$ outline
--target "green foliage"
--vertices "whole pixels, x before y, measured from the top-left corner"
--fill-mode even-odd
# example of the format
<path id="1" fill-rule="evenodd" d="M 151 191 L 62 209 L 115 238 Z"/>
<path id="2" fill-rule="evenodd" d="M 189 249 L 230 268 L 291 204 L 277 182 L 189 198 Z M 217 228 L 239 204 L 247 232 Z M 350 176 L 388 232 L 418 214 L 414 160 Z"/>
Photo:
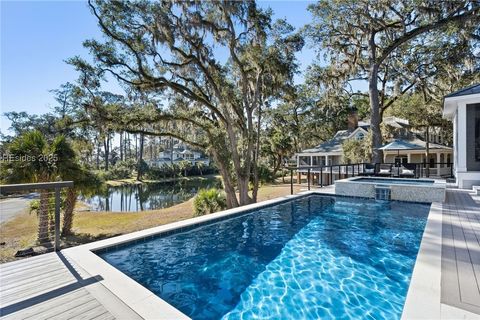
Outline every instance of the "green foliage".
<path id="1" fill-rule="evenodd" d="M 149 167 L 146 173 L 146 177 L 152 180 L 158 180 L 168 178 L 172 178 L 185 173 L 186 169 L 186 176 L 192 176 L 218 173 L 218 169 L 211 163 L 208 165 L 202 162 L 197 162 L 193 167 L 191 164 L 185 167 L 181 168 L 178 163 L 172 163 L 164 164 L 158 167 L 154 166 Z"/>
<path id="2" fill-rule="evenodd" d="M 233 207 L 250 203 L 257 200 L 251 198 L 246 187 L 251 172 L 256 172 L 254 168 L 258 157 L 256 150 L 260 137 L 263 113 L 277 100 L 292 87 L 294 74 L 298 68 L 295 55 L 304 45 L 302 36 L 284 20 L 272 21 L 272 10 L 263 10 L 254 1 L 212 2 L 144 2 L 90 1 L 89 5 L 92 12 L 99 21 L 100 28 L 105 37 L 102 41 L 88 40 L 83 43 L 93 56 L 94 66 L 79 57 L 68 60 L 80 73 L 80 82 L 89 88 L 86 97 L 99 95 L 103 74 L 107 69 L 130 91 L 148 95 L 168 95 L 169 99 L 140 104 L 134 104 L 103 112 L 102 104 L 87 100 L 86 105 L 92 106 L 91 112 L 129 132 L 141 130 L 144 135 L 161 135 L 177 137 L 191 145 L 206 150 L 217 164 L 223 177 L 229 205 Z M 214 53 L 218 50 L 225 51 L 227 56 L 220 58 Z M 235 194 L 236 190 L 241 194 L 238 200 Z M 138 24 L 143 26 L 139 33 Z"/>
<path id="3" fill-rule="evenodd" d="M 353 163 L 370 162 L 372 157 L 371 146 L 371 131 L 361 140 L 351 139 L 344 141 L 343 146 L 343 158 L 345 163 Z"/>
<path id="4" fill-rule="evenodd" d="M 268 165 L 261 163 L 262 164 L 258 164 L 258 168 L 259 180 L 261 184 L 270 183 L 275 181 L 275 175 Z"/>
<path id="5" fill-rule="evenodd" d="M 142 159 L 137 169 L 138 170 L 140 171 L 142 175 L 148 171 L 149 169 L 149 167 L 147 163 Z"/>
<path id="6" fill-rule="evenodd" d="M 314 22 L 305 28 L 312 42 L 318 47 L 319 59 L 317 68 L 322 71 L 320 78 L 325 89 L 339 92 L 346 91 L 352 94 L 351 85 L 353 80 L 363 79 L 369 82 L 369 93 L 373 157 L 376 162 L 383 161 L 382 152 L 379 148 L 382 143 L 381 123 L 384 112 L 403 94 L 416 90 L 425 94 L 435 85 L 435 76 L 445 70 L 449 71 L 460 70 L 464 74 L 477 73 L 480 65 L 477 53 L 480 17 L 478 4 L 471 1 L 452 1 L 428 2 L 409 0 L 395 2 L 370 0 L 321 0 L 309 6 Z M 451 77 L 451 72 L 444 72 L 447 77 Z"/>
<path id="7" fill-rule="evenodd" d="M 226 197 L 224 192 L 218 189 L 214 188 L 208 189 L 200 189 L 194 200 L 194 215 L 199 216 L 212 213 L 223 210 L 227 207 Z"/>
<path id="8" fill-rule="evenodd" d="M 120 164 L 112 167 L 112 168 L 105 172 L 101 175 L 104 180 L 112 180 L 123 179 L 127 179 L 132 177 L 132 171 L 129 167 L 122 164 Z"/>

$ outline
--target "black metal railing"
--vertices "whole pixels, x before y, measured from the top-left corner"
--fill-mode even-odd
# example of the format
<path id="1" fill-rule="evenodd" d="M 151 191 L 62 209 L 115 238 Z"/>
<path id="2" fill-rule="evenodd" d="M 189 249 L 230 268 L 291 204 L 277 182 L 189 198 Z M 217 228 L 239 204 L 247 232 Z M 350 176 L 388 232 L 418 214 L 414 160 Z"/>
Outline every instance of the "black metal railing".
<path id="1" fill-rule="evenodd" d="M 436 163 L 364 163 L 342 164 L 329 165 L 311 166 L 285 167 L 285 169 L 290 170 L 290 186 L 291 194 L 293 194 L 293 183 L 294 171 L 296 171 L 298 176 L 297 183 L 301 185 L 302 175 L 306 175 L 307 190 L 311 189 L 312 182 L 315 183 L 315 176 L 318 175 L 317 181 L 319 187 L 329 186 L 339 179 L 344 179 L 361 175 L 370 175 L 375 176 L 379 175 L 381 167 L 387 167 L 389 172 L 380 174 L 385 177 L 403 177 L 399 168 L 405 167 L 409 167 L 413 168 L 413 178 L 428 178 L 432 175 L 438 177 L 453 178 L 453 164 L 445 162 Z M 366 172 L 366 166 L 370 167 L 373 166 L 373 172 Z"/>
<path id="2" fill-rule="evenodd" d="M 53 234 L 54 240 L 54 250 L 57 251 L 60 249 L 60 224 L 61 216 L 60 218 L 61 202 L 61 189 L 73 187 L 73 181 L 63 181 L 61 182 L 31 183 L 21 184 L 0 185 L 0 196 L 4 197 L 8 195 L 13 195 L 15 197 L 19 196 L 27 192 L 37 191 L 39 193 L 38 198 L 42 198 L 47 201 L 40 201 L 39 208 L 43 205 L 42 209 L 48 212 L 53 211 L 52 218 L 53 221 L 47 221 L 51 218 L 49 216 L 45 221 L 46 225 L 41 227 L 49 229 L 45 238 L 38 239 L 39 244 L 44 245 L 51 245 L 51 239 L 50 235 Z M 53 202 L 49 200 L 53 198 Z"/>

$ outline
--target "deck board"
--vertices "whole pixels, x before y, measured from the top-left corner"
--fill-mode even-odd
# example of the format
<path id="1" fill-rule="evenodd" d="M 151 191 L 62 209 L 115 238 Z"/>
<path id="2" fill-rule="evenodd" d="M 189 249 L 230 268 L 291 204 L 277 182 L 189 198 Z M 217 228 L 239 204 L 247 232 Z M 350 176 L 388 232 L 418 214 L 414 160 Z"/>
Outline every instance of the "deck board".
<path id="1" fill-rule="evenodd" d="M 50 253 L 43 255 L 0 265 L 0 319 L 5 320 L 28 319 L 109 319 L 141 319 L 137 314 L 124 304 L 113 294 L 101 284 L 101 280 L 87 273 L 70 261 L 60 253 Z"/>
<path id="2" fill-rule="evenodd" d="M 467 310 L 474 313 L 480 314 L 480 223 L 480 204 L 472 198 L 468 192 L 459 190 L 448 190 L 446 200 L 443 205 L 442 256 L 441 287 L 441 299 L 442 303 Z"/>

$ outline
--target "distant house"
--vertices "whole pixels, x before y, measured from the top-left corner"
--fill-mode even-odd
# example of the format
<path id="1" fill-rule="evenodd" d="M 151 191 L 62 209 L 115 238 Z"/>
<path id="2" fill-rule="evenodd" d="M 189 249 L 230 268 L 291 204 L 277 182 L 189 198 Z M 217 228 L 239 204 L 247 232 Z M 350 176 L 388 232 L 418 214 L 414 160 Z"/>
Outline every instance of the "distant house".
<path id="1" fill-rule="evenodd" d="M 459 90 L 444 97 L 444 105 L 443 116 L 453 122 L 454 137 L 453 137 L 454 171 L 458 188 L 470 188 L 475 185 L 480 185 L 480 83 L 466 88 Z"/>
<path id="2" fill-rule="evenodd" d="M 150 166 L 157 166 L 159 167 L 166 164 L 176 163 L 182 161 L 188 161 L 194 164 L 201 162 L 205 164 L 205 165 L 209 165 L 210 159 L 205 156 L 202 152 L 195 150 L 191 149 L 188 145 L 182 142 L 177 142 L 165 151 L 160 152 L 158 158 L 150 160 L 149 163 Z"/>
<path id="3" fill-rule="evenodd" d="M 392 138 L 405 144 L 412 146 L 412 149 L 396 150 L 384 150 L 384 162 L 389 163 L 429 163 L 433 169 L 432 175 L 438 174 L 441 175 L 449 173 L 449 167 L 446 163 L 452 163 L 452 148 L 432 141 L 440 141 L 436 135 L 430 136 L 429 143 L 429 159 L 427 159 L 425 137 L 418 131 L 412 129 L 407 120 L 396 117 L 385 117 L 382 122 L 394 133 Z M 297 161 L 297 166 L 315 166 L 343 164 L 343 143 L 348 140 L 353 139 L 360 140 L 364 139 L 370 129 L 370 120 L 360 121 L 359 122 L 355 111 L 349 115 L 347 130 L 341 130 L 336 133 L 333 138 L 310 149 L 303 150 L 296 155 Z M 441 165 L 436 163 L 445 163 Z"/>

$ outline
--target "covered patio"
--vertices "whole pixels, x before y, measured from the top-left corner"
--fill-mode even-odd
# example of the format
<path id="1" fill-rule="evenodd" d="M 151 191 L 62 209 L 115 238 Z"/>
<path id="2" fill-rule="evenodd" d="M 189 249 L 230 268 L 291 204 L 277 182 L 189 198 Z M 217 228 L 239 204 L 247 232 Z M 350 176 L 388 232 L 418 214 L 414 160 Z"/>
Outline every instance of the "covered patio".
<path id="1" fill-rule="evenodd" d="M 396 139 L 380 148 L 384 154 L 384 163 L 404 164 L 409 163 L 423 164 L 424 169 L 429 165 L 429 175 L 439 177 L 451 175 L 452 159 L 452 148 L 442 145 L 434 143 L 429 143 L 427 156 L 427 143 L 419 139 L 410 140 Z"/>

